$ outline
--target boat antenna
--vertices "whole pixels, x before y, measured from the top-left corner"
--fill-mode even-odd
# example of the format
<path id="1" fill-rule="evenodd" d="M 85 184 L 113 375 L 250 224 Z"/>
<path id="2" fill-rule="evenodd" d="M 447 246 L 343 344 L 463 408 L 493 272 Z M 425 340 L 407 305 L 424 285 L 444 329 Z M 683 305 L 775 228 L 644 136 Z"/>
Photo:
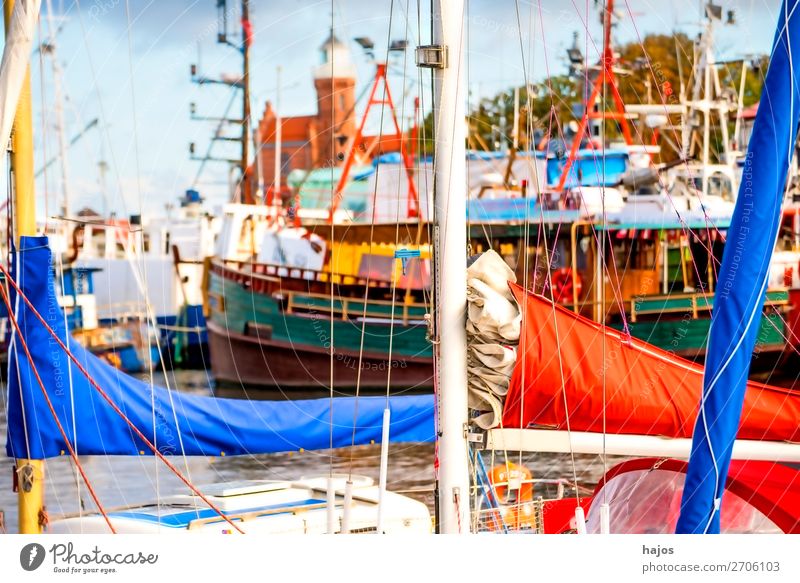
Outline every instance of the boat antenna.
<path id="1" fill-rule="evenodd" d="M 235 101 L 236 91 L 242 90 L 242 117 L 238 119 L 228 117 L 229 105 L 222 117 L 197 116 L 195 103 L 190 105 L 191 119 L 202 121 L 216 121 L 218 125 L 205 156 L 195 156 L 195 143 L 189 143 L 190 159 L 202 163 L 194 184 L 197 184 L 202 167 L 209 161 L 221 162 L 229 165 L 232 171 L 238 168 L 239 174 L 238 189 L 234 188 L 230 195 L 246 204 L 255 204 L 253 190 L 247 180 L 247 174 L 249 155 L 250 92 L 249 75 L 249 53 L 253 38 L 253 31 L 249 16 L 249 0 L 241 0 L 241 43 L 236 43 L 228 39 L 228 15 L 227 0 L 217 0 L 218 22 L 217 43 L 228 45 L 241 53 L 243 59 L 241 76 L 224 74 L 217 78 L 212 78 L 201 75 L 197 63 L 190 66 L 191 80 L 200 86 L 213 84 L 229 86 L 233 91 L 231 102 Z M 217 141 L 240 143 L 241 154 L 239 158 L 217 157 L 211 155 L 212 146 Z M 238 137 L 225 135 L 221 130 L 224 125 L 241 125 L 241 132 Z"/>

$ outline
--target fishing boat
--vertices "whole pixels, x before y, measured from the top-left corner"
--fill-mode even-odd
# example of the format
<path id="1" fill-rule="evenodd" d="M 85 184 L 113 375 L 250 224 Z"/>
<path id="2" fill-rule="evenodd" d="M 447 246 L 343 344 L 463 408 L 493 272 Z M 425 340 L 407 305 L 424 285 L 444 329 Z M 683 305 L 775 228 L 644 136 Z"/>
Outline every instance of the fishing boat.
<path id="1" fill-rule="evenodd" d="M 21 531 L 42 532 L 44 459 L 69 454 L 84 479 L 80 455 L 154 455 L 185 482 L 191 494 L 108 511 L 89 487 L 97 511 L 88 510 L 76 517 L 50 517 L 48 532 L 100 531 L 111 532 L 195 531 L 234 532 L 254 529 L 259 532 L 427 532 L 431 529 L 426 506 L 386 491 L 386 483 L 389 442 L 425 442 L 436 438 L 431 395 L 339 398 L 281 402 L 220 399 L 172 392 L 125 375 L 93 356 L 70 337 L 61 319 L 44 317 L 55 291 L 52 271 L 46 268 L 53 260 L 46 239 L 24 232 L 34 227 L 22 223 L 13 274 L 5 269 L 10 292 L 2 288 L 14 329 L 10 366 L 8 454 L 18 458 Z M 379 441 L 382 445 L 380 481 L 377 486 L 351 475 L 343 477 L 331 475 L 288 483 L 220 484 L 203 493 L 167 459 L 166 455 L 241 455 L 261 452 L 346 447 Z M 14 19 L 27 15 L 27 30 L 32 31 L 36 12 L 25 13 L 28 3 L 19 1 Z M 69 390 L 53 390 L 54 379 L 63 378 L 63 371 L 69 371 Z M 58 348 L 46 354 L 35 347 L 45 344 Z M 451 84 L 456 78 L 452 70 L 447 76 Z"/>
<path id="2" fill-rule="evenodd" d="M 616 119 L 621 124 L 627 148 L 636 148 L 629 137 L 634 132 L 641 136 L 647 131 L 671 132 L 677 160 L 659 165 L 650 160 L 661 153 L 657 146 L 650 146 L 643 164 L 629 162 L 615 172 L 597 164 L 591 169 L 592 159 L 603 161 L 609 156 L 627 152 L 598 148 L 581 153 L 575 148 L 583 134 L 579 128 L 570 156 L 553 168 L 577 206 L 602 199 L 602 209 L 597 204 L 591 218 L 574 221 L 567 248 L 552 244 L 564 262 L 550 278 L 552 290 L 536 287 L 574 310 L 683 357 L 695 359 L 704 356 L 717 285 L 715 281 L 735 203 L 744 154 L 733 145 L 747 147 L 747 139 L 728 139 L 729 112 L 741 110 L 747 63 L 743 64 L 737 108 L 720 88 L 720 71 L 713 50 L 714 29 L 718 20 L 715 8 L 704 20 L 696 45 L 691 95 L 686 96 L 682 81 L 679 100 L 662 95 L 663 103 L 621 105 L 615 96 L 616 111 L 602 114 L 592 100 L 598 98 L 602 84 L 610 95 L 618 92 L 613 71 L 605 76 L 596 72 L 581 127 L 593 137 L 602 137 L 604 119 Z M 793 257 L 784 253 L 786 238 L 794 238 L 795 226 L 791 223 L 776 244 L 777 255 L 767 294 L 767 303 L 760 319 L 755 371 L 770 370 L 796 349 L 796 333 L 792 315 L 799 307 L 789 289 L 796 285 L 791 276 L 783 277 L 784 266 Z M 721 135 L 717 163 L 710 158 L 710 126 L 716 120 Z M 606 34 L 603 55 L 612 70 L 617 61 Z M 612 30 L 612 1 L 603 14 L 605 31 Z M 629 120 L 643 115 L 644 129 L 628 128 Z M 668 121 L 678 115 L 682 121 L 676 130 Z"/>
<path id="3" fill-rule="evenodd" d="M 223 218 L 225 226 L 218 242 L 219 254 L 208 264 L 206 296 L 212 369 L 215 379 L 248 386 L 310 388 L 328 385 L 331 344 L 335 345 L 334 380 L 337 389 L 360 388 L 384 389 L 387 370 L 392 367 L 395 382 L 406 390 L 432 387 L 432 358 L 425 315 L 429 310 L 425 297 L 430 283 L 424 247 L 408 245 L 419 257 L 408 257 L 403 268 L 395 257 L 405 246 L 338 242 L 330 252 L 328 241 L 304 227 L 275 225 L 272 208 L 243 205 L 227 205 Z M 252 230 L 254 238 L 261 234 L 260 240 L 238 258 L 236 252 L 241 230 Z"/>
<path id="4" fill-rule="evenodd" d="M 86 137 L 93 128 L 100 128 L 99 118 L 95 118 L 68 142 L 66 138 L 64 72 L 58 54 L 58 36 L 63 30 L 60 16 L 47 8 L 41 16 L 47 33 L 37 48 L 43 66 L 49 59 L 51 67 L 52 95 L 41 94 L 44 119 L 49 119 L 51 104 L 58 147 L 56 153 L 36 170 L 34 178 L 44 177 L 45 208 L 56 201 L 55 212 L 44 220 L 41 229 L 49 235 L 52 248 L 61 255 L 56 263 L 59 273 L 58 284 L 67 287 L 62 304 L 75 314 L 68 315 L 78 337 L 99 354 L 128 372 L 143 372 L 150 358 L 160 366 L 159 345 L 166 352 L 165 367 L 190 364 L 193 359 L 202 364 L 203 349 L 206 342 L 197 286 L 202 274 L 202 259 L 212 251 L 215 222 L 202 208 L 202 200 L 196 190 L 190 189 L 175 209 L 173 204 L 166 204 L 167 217 L 154 219 L 136 214 L 123 218 L 107 211 L 106 162 L 99 161 L 99 200 L 93 200 L 90 206 L 103 205 L 101 214 L 89 206 L 75 208 L 75 185 L 70 178 L 69 149 Z M 56 188 L 48 187 L 49 169 L 58 166 Z M 43 152 L 47 153 L 47 128 L 45 124 L 42 140 Z M 84 305 L 76 306 L 75 286 L 82 288 L 77 293 Z M 73 282 L 73 273 L 86 275 Z"/>
<path id="5" fill-rule="evenodd" d="M 149 362 L 157 362 L 160 348 L 159 341 L 141 318 L 128 316 L 118 313 L 114 319 L 99 318 L 94 277 L 102 270 L 73 266 L 63 266 L 57 278 L 56 292 L 60 305 L 64 311 L 66 324 L 72 336 L 92 353 L 124 372 L 131 374 L 147 371 Z"/>

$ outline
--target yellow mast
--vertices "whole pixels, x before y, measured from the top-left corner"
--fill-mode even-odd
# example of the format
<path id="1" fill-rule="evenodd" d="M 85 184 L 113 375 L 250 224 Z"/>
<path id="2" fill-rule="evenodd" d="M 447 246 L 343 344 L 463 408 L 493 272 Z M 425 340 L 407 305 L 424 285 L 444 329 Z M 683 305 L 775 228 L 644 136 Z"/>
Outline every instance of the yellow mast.
<path id="1" fill-rule="evenodd" d="M 28 66 L 20 95 L 13 126 L 12 139 L 11 167 L 13 175 L 14 213 L 15 242 L 19 243 L 19 236 L 36 236 L 33 158 L 33 145 L 30 76 L 30 67 Z M 18 481 L 19 531 L 24 534 L 38 534 L 42 532 L 42 519 L 44 512 L 44 460 L 17 459 L 16 467 Z M 4 12 L 6 35 L 9 28 L 15 0 L 4 0 Z"/>

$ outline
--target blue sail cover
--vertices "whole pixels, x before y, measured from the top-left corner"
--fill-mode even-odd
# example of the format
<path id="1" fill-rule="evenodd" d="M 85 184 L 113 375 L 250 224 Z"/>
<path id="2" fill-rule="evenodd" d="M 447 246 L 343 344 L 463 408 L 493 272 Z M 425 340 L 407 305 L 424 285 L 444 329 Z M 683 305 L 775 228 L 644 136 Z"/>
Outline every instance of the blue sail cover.
<path id="1" fill-rule="evenodd" d="M 331 404 L 329 399 L 285 401 L 260 401 L 225 399 L 185 394 L 150 385 L 128 376 L 91 354 L 67 334 L 54 290 L 50 251 L 45 237 L 22 237 L 19 255 L 20 265 L 15 279 L 25 295 L 62 340 L 67 339 L 71 351 L 99 385 L 142 433 L 165 455 L 195 455 L 210 456 L 267 453 L 303 449 L 324 449 L 329 447 Z M 151 451 L 111 407 L 70 360 L 35 315 L 20 298 L 18 302 L 17 319 L 59 420 L 70 441 L 79 455 L 152 455 Z M 67 447 L 48 407 L 23 349 L 18 345 L 9 355 L 7 456 L 18 458 L 41 459 L 67 454 Z M 353 438 L 354 414 L 357 410 L 355 445 L 380 442 L 385 397 L 360 397 L 356 408 L 356 398 L 337 398 L 333 400 L 333 447 L 349 446 Z M 433 399 L 431 395 L 390 397 L 391 421 L 390 435 L 393 442 L 429 442 L 434 440 Z M 71 395 L 69 377 L 71 372 L 73 389 Z M 12 290 L 12 307 L 16 300 Z"/>
<path id="2" fill-rule="evenodd" d="M 800 109 L 799 76 L 795 66 L 800 65 L 800 16 L 795 11 L 799 0 L 783 0 L 770 62 L 743 170 L 742 181 L 720 268 L 707 355 L 701 406 L 694 430 L 691 454 L 676 532 L 681 533 L 720 533 L 720 505 L 741 413 L 750 363 L 762 314 L 767 282 L 767 274 L 778 231 L 786 179 L 796 140 Z"/>

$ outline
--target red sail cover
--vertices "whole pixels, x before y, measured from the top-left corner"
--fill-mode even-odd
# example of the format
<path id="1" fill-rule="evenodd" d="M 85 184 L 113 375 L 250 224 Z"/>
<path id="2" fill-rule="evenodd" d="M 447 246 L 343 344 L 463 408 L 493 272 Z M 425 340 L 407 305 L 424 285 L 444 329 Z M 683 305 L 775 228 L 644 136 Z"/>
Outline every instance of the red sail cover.
<path id="1" fill-rule="evenodd" d="M 523 316 L 518 358 L 504 407 L 503 426 L 509 428 L 549 427 L 556 429 L 570 429 L 574 431 L 603 432 L 604 412 L 606 433 L 691 438 L 702 388 L 703 368 L 647 343 L 600 325 L 512 284 L 512 290 L 522 310 Z M 738 436 L 742 439 L 780 441 L 800 441 L 800 392 L 749 381 Z M 603 397 L 603 377 L 605 373 L 606 401 Z"/>

